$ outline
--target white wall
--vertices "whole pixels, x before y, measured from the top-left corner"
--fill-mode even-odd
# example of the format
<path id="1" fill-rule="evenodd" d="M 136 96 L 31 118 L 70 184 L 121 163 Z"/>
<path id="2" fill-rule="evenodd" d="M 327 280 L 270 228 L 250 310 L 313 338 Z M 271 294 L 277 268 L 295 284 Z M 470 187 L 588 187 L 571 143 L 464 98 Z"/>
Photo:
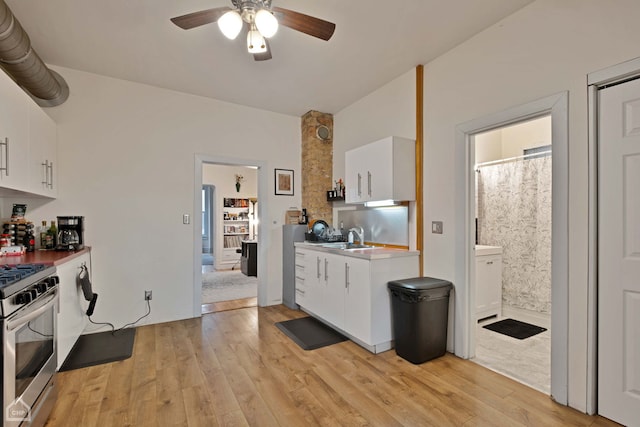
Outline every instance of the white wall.
<path id="1" fill-rule="evenodd" d="M 94 317 L 96 321 L 110 321 L 118 326 L 134 320 L 146 311 L 142 290 L 153 289 L 152 314 L 142 323 L 156 323 L 192 317 L 194 313 L 194 228 L 200 224 L 200 212 L 194 212 L 194 189 L 202 183 L 194 183 L 194 166 L 196 153 L 211 158 L 223 157 L 248 160 L 244 164 L 267 163 L 267 188 L 273 189 L 273 167 L 294 169 L 300 177 L 300 118 L 278 114 L 59 67 L 52 67 L 62 75 L 70 87 L 70 97 L 63 105 L 45 110 L 58 124 L 59 197 L 54 201 L 28 200 L 28 217 L 34 221 L 54 219 L 56 215 L 84 215 L 86 219 L 86 243 L 92 247 L 93 283 L 99 298 Z M 300 195 L 284 197 L 268 192 L 264 196 L 269 209 L 263 224 L 271 245 L 267 251 L 267 274 L 260 278 L 260 285 L 268 292 L 259 300 L 270 305 L 281 301 L 281 227 L 286 209 L 293 204 L 300 205 Z M 182 216 L 187 213 L 192 217 L 191 225 L 182 225 Z M 5 206 L 13 202 L 5 199 Z"/>
<path id="2" fill-rule="evenodd" d="M 523 155 L 523 150 L 551 144 L 551 117 L 547 116 L 514 125 L 482 133 L 475 136 L 475 145 L 476 163 L 480 163 L 515 157 Z"/>
<path id="3" fill-rule="evenodd" d="M 506 127 L 500 130 L 502 135 L 502 150 L 503 158 L 509 158 L 523 155 L 523 150 L 552 144 L 551 130 L 552 132 L 551 116 L 545 117 Z"/>
<path id="4" fill-rule="evenodd" d="M 640 12 L 640 3 L 635 0 L 563 0 L 539 0 L 425 66 L 425 221 L 444 220 L 444 235 L 425 234 L 425 274 L 452 280 L 458 291 L 466 289 L 464 264 L 457 261 L 464 258 L 464 214 L 460 215 L 465 206 L 465 147 L 456 144 L 454 133 L 456 125 L 563 91 L 569 91 L 569 252 L 569 404 L 580 410 L 586 410 L 587 334 L 587 215 L 588 211 L 587 106 L 586 74 L 639 56 L 640 27 L 636 22 Z"/>
<path id="5" fill-rule="evenodd" d="M 344 155 L 345 151 L 390 136 L 397 136 L 416 140 L 416 113 L 415 102 L 416 74 L 415 70 L 411 70 L 334 115 L 334 136 L 333 179 L 345 178 L 344 166 L 345 162 Z"/>

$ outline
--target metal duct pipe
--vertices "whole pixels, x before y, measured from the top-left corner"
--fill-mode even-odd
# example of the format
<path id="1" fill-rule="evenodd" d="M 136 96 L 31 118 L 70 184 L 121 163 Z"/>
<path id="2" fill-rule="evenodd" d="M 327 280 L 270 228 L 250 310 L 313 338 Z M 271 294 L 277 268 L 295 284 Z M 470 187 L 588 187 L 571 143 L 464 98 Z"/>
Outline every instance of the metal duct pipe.
<path id="1" fill-rule="evenodd" d="M 59 105 L 67 100 L 69 93 L 69 89 L 65 81 L 59 74 L 48 68 L 32 48 L 29 37 L 4 1 L 0 0 L 0 65 L 13 80 L 20 86 L 42 107 L 50 107 Z"/>

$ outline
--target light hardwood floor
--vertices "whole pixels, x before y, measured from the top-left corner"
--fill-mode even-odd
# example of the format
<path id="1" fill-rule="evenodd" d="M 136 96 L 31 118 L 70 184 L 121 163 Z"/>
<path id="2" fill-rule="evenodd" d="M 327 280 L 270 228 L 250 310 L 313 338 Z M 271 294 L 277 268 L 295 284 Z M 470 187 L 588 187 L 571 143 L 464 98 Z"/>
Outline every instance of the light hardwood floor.
<path id="1" fill-rule="evenodd" d="M 252 297 L 254 298 L 249 298 L 218 302 L 202 304 L 201 314 L 206 314 L 238 309 L 252 307 L 257 307 L 257 297 Z"/>
<path id="2" fill-rule="evenodd" d="M 278 330 L 273 323 L 305 315 L 280 305 L 266 308 L 247 308 L 205 315 L 201 318 L 140 327 L 137 332 L 133 356 L 127 360 L 58 374 L 60 396 L 46 426 L 119 426 L 310 426 L 314 425 L 341 426 L 359 425 L 384 426 L 610 426 L 617 425 L 601 417 L 591 417 L 555 403 L 547 396 L 471 362 L 450 355 L 416 366 L 396 356 L 394 351 L 373 355 L 349 341 L 312 351 L 304 351 Z"/>

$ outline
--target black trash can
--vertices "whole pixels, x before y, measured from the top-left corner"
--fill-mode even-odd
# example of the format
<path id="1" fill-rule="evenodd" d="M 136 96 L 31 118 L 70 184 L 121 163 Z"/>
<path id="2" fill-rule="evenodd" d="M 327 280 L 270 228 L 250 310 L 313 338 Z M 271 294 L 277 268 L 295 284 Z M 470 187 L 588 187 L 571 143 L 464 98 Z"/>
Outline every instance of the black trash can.
<path id="1" fill-rule="evenodd" d="M 444 355 L 446 351 L 449 298 L 450 291 L 453 287 L 451 282 L 445 280 L 428 277 L 414 278 L 392 281 L 387 284 L 391 294 L 393 327 L 396 354 L 414 364 L 419 364 Z"/>

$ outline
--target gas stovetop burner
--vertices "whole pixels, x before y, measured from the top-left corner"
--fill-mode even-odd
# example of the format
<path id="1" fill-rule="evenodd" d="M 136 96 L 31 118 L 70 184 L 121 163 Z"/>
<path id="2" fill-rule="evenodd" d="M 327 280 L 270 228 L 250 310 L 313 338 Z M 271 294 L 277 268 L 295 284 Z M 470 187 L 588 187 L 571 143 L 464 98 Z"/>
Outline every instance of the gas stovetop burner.
<path id="1" fill-rule="evenodd" d="M 41 264 L 24 264 L 20 265 L 5 265 L 0 268 L 0 286 L 11 284 L 45 269 L 45 265 Z"/>

